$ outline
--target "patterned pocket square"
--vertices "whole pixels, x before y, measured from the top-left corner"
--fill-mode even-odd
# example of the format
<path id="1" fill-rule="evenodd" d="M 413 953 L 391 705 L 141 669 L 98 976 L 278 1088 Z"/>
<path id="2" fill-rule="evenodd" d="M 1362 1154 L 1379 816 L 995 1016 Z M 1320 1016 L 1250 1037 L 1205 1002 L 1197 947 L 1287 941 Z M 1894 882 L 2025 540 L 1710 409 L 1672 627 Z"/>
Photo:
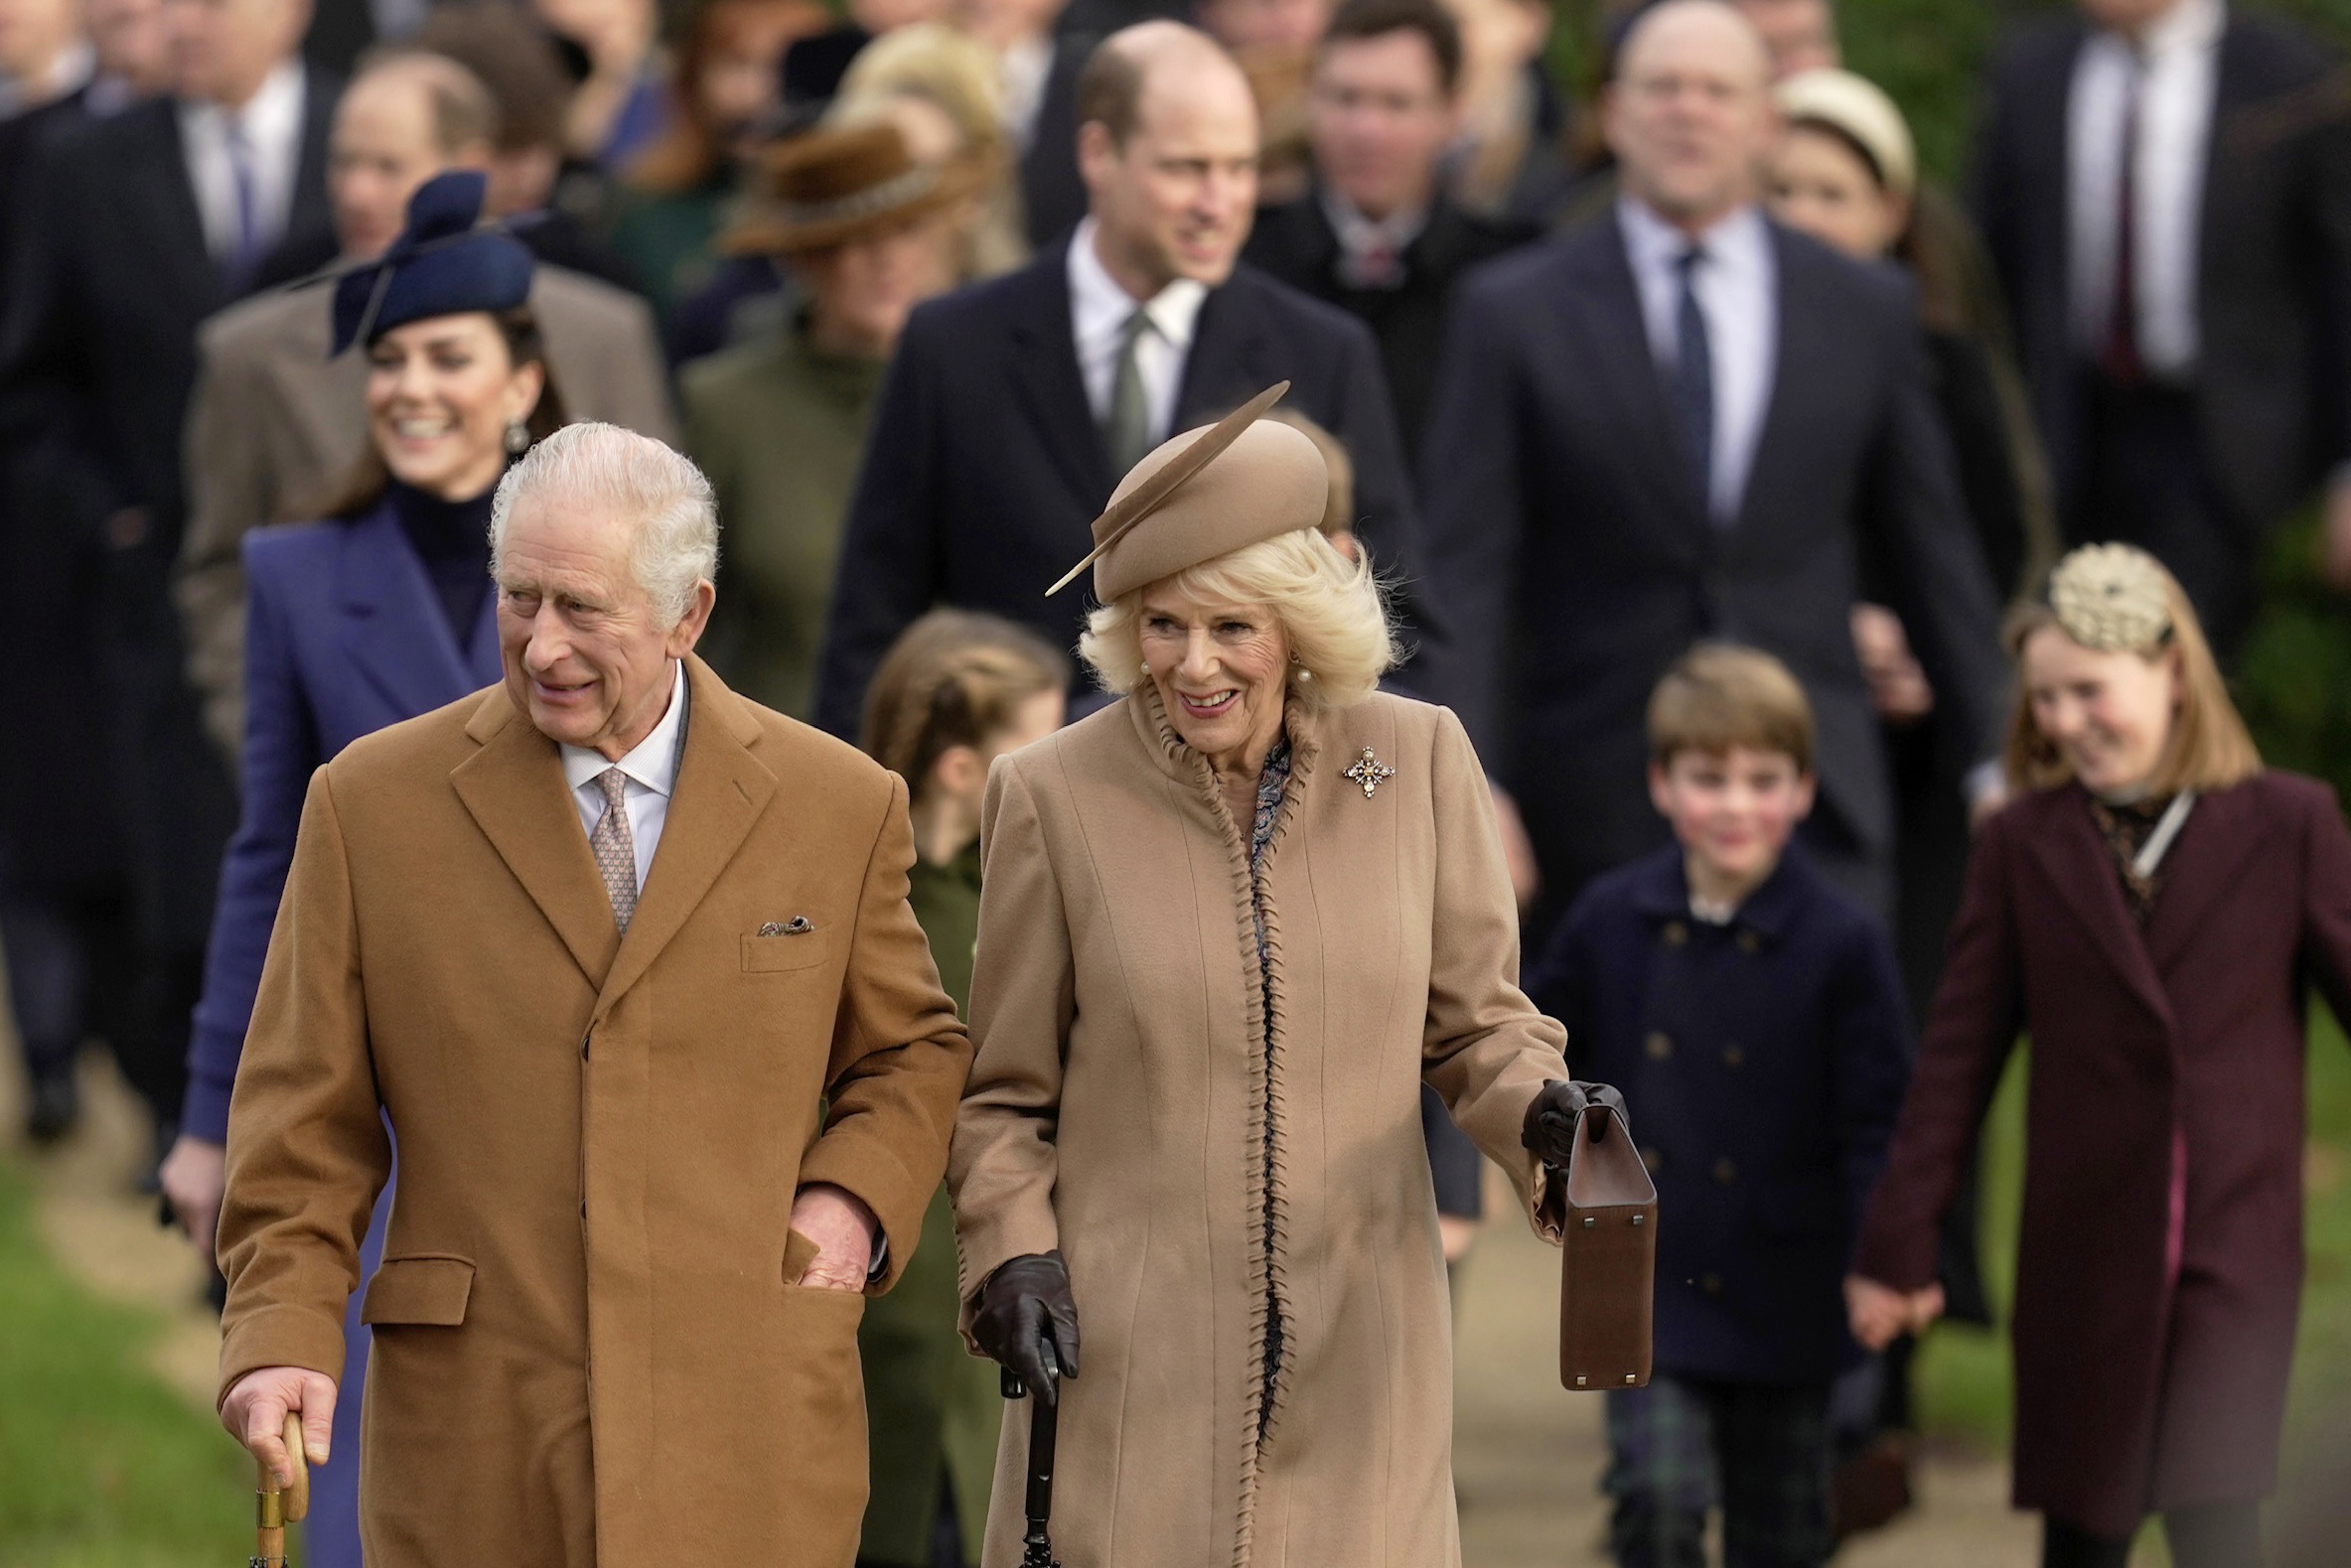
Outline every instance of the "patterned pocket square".
<path id="1" fill-rule="evenodd" d="M 763 937 L 807 934 L 814 929 L 812 924 L 804 916 L 797 916 L 787 923 L 769 922 L 762 925 L 757 934 Z"/>

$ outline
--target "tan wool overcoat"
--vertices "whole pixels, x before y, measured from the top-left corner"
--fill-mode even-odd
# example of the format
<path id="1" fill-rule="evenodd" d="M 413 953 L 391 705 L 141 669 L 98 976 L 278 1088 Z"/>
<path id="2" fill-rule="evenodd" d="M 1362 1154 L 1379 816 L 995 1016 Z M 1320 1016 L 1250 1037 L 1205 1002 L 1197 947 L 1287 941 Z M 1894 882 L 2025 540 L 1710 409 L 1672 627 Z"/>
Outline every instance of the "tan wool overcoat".
<path id="1" fill-rule="evenodd" d="M 870 1205 L 888 1237 L 887 1287 L 912 1252 L 943 1167 L 969 1047 L 906 901 L 913 851 L 903 784 L 843 745 L 740 698 L 691 658 L 686 734 L 664 828 L 624 939 L 551 743 L 496 687 L 355 743 L 314 777 L 232 1101 L 220 1248 L 228 1278 L 220 1384 L 272 1363 L 341 1373 L 343 1306 L 357 1279 L 357 1245 L 396 1137 L 400 1167 L 382 1265 L 363 1304 L 374 1336 L 361 1449 L 362 1534 L 371 1568 L 662 1568 L 678 1562 L 849 1565 L 868 1484 L 856 1333 L 863 1297 L 794 1284 L 811 1249 L 788 1227 L 797 1188 L 832 1182 Z"/>
<path id="2" fill-rule="evenodd" d="M 1482 768 L 1451 712 L 1385 694 L 1341 711 L 1288 711 L 1294 767 L 1264 862 L 1272 1027 L 1268 1046 L 1247 848 L 1202 757 L 1178 743 L 1148 687 L 995 766 L 984 806 L 984 878 L 971 1015 L 977 1052 L 951 1159 L 964 1301 L 1008 1258 L 1060 1248 L 1067 1257 L 1081 1332 L 1081 1375 L 1063 1386 L 1052 1535 L 1062 1561 L 1087 1568 L 1442 1568 L 1459 1560 L 1450 1466 L 1452 1411 L 1448 1298 L 1418 1106 L 1425 1079 L 1484 1151 L 1508 1170 L 1543 1233 L 1556 1240 L 1538 1163 L 1519 1143 L 1524 1115 L 1541 1084 L 1565 1077 L 1561 1033 L 1517 988 L 1517 914 Z M 1025 1402 L 1005 1423 L 985 1557 L 990 1568 L 1018 1561 L 1027 1435 Z M 1371 758 L 1371 789 L 1346 772 Z"/>

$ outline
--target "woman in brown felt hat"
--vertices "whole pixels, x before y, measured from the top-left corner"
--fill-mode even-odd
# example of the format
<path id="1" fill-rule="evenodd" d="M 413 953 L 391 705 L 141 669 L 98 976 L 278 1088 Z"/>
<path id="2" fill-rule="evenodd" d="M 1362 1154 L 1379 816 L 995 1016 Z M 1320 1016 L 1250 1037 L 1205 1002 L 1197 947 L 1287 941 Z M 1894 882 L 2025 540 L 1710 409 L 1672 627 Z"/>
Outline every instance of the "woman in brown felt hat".
<path id="1" fill-rule="evenodd" d="M 681 377 L 687 451 L 711 480 L 728 526 L 729 588 L 703 646 L 707 658 L 737 690 L 796 718 L 808 715 L 814 664 L 845 512 L 875 394 L 906 319 L 916 304 L 953 287 L 971 175 L 963 167 L 919 164 L 894 126 L 811 131 L 769 152 L 757 196 L 720 242 L 731 253 L 774 255 L 798 277 L 805 302 L 796 315 L 757 339 L 689 365 Z"/>
<path id="2" fill-rule="evenodd" d="M 1374 575 L 1323 536 L 1326 467 L 1307 435 L 1261 414 L 1278 387 L 1212 429 L 1176 437 L 1133 469 L 1095 527 L 1095 611 L 1080 652 L 1120 702 L 996 763 L 983 806 L 983 883 L 970 1020 L 979 1046 L 951 1156 L 967 1334 L 1060 1407 L 1053 1540 L 1066 1561 L 1146 1568 L 1279 1561 L 1295 1568 L 1442 1568 L 1459 1560 L 1450 1470 L 1449 1305 L 1418 1111 L 1423 1080 L 1513 1181 L 1540 1230 L 1556 1238 L 1543 1160 L 1562 1159 L 1574 1109 L 1615 1091 L 1565 1082 L 1560 1031 L 1517 989 L 1517 915 L 1480 764 L 1450 712 L 1377 691 L 1396 649 Z M 1019 1559 L 1027 1404 L 1007 1416 L 984 1563 Z"/>

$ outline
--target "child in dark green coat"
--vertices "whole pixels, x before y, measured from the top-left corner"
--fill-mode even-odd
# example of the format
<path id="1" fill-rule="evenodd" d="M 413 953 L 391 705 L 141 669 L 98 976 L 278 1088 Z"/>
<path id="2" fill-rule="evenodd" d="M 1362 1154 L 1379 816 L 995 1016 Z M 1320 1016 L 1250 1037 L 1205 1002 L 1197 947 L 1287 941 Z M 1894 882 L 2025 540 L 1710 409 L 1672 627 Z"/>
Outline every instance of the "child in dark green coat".
<path id="1" fill-rule="evenodd" d="M 941 609 L 910 625 L 884 659 L 869 689 L 860 741 L 865 751 L 907 781 L 918 859 L 910 874 L 910 903 L 929 939 L 942 983 L 961 1011 L 967 1007 L 980 893 L 979 813 L 988 768 L 994 758 L 1051 733 L 1061 725 L 1071 673 L 1069 658 L 1027 629 L 988 615 Z M 920 1246 L 893 1291 L 869 1303 L 859 1334 L 869 1425 L 871 1488 L 858 1560 L 862 1568 L 950 1568 L 977 1564 L 997 1449 L 1001 1403 L 995 1366 L 967 1354 L 957 1330 L 957 1272 L 952 1211 L 943 1187 L 926 1215 Z"/>

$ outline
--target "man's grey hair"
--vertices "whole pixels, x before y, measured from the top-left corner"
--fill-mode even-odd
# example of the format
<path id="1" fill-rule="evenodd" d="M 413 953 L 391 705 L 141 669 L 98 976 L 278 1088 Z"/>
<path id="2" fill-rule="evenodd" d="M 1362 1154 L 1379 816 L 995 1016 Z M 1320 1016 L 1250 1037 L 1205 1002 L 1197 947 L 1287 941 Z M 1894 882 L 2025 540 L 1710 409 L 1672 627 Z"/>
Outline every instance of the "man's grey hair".
<path id="1" fill-rule="evenodd" d="M 675 626 L 691 609 L 697 582 L 715 579 L 718 559 L 718 527 L 715 497 L 708 480 L 691 461 L 661 443 L 608 423 L 581 422 L 565 426 L 536 444 L 503 479 L 494 498 L 490 529 L 493 574 L 499 573 L 507 529 L 518 500 L 526 496 L 546 504 L 579 506 L 638 519 L 632 554 L 634 576 L 663 628 Z"/>

